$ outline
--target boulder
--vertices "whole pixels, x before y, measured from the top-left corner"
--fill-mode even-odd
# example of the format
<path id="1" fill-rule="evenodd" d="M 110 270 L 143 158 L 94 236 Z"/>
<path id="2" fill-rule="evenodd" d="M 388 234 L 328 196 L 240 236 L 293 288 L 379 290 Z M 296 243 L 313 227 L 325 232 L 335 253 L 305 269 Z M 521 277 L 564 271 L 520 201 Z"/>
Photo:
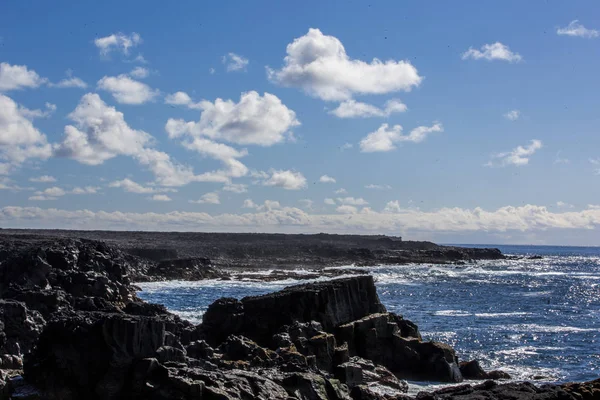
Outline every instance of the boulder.
<path id="1" fill-rule="evenodd" d="M 19 357 L 30 352 L 35 344 L 46 322 L 39 312 L 33 310 L 29 310 L 24 303 L 12 300 L 0 300 L 0 354 Z M 1 363 L 13 365 L 16 361 L 8 358 Z"/>

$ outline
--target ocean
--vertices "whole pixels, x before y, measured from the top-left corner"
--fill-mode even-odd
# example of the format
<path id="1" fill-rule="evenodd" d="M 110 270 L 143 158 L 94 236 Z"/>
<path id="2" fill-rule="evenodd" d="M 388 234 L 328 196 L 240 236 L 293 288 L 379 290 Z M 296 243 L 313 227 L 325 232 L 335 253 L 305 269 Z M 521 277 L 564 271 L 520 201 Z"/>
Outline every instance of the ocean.
<path id="1" fill-rule="evenodd" d="M 536 379 L 541 382 L 582 381 L 596 379 L 600 376 L 600 247 L 515 246 L 487 245 L 482 247 L 498 247 L 505 255 L 522 256 L 541 255 L 542 259 L 520 259 L 484 261 L 462 265 L 410 265 L 369 267 L 364 270 L 374 276 L 381 301 L 391 311 L 401 314 L 418 325 L 424 339 L 446 342 L 455 348 L 461 360 L 478 359 L 485 369 L 502 369 L 518 380 Z M 240 297 L 262 294 L 307 281 L 289 280 L 269 282 L 258 282 L 246 277 L 246 280 L 183 282 L 179 281 L 144 283 L 139 296 L 146 301 L 163 304 L 171 311 L 195 323 L 201 322 L 203 312 L 215 300 L 221 297 Z"/>

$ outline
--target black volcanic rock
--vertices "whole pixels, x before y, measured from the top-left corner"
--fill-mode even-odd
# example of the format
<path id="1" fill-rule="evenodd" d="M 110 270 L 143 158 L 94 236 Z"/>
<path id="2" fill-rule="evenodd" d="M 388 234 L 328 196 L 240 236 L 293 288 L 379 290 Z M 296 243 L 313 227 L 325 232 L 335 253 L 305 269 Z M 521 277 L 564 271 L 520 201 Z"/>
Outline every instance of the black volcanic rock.
<path id="1" fill-rule="evenodd" d="M 384 307 L 380 302 L 371 276 L 358 276 L 350 278 L 338 279 L 330 281 L 289 287 L 281 291 L 261 296 L 247 297 L 239 301 L 232 299 L 221 300 L 212 304 L 203 317 L 202 330 L 210 343 L 218 344 L 220 340 L 232 334 L 242 334 L 262 344 L 269 344 L 273 335 L 283 326 L 298 322 L 318 321 L 326 331 L 332 331 L 337 326 L 363 317 L 370 314 L 385 311 Z"/>
<path id="2" fill-rule="evenodd" d="M 164 260 L 155 265 L 149 267 L 147 271 L 148 278 L 152 280 L 177 280 L 194 281 L 206 279 L 215 279 L 228 277 L 228 274 L 213 266 L 211 262 L 208 258 L 188 258 L 184 259 Z"/>

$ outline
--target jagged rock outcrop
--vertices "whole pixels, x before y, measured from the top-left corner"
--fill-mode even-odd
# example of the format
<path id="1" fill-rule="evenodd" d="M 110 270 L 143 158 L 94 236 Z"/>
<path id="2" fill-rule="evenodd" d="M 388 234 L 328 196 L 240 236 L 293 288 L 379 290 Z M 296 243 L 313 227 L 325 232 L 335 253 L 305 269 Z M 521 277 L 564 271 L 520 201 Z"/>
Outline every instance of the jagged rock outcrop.
<path id="1" fill-rule="evenodd" d="M 177 280 L 194 281 L 206 279 L 216 279 L 229 277 L 229 274 L 213 266 L 211 262 L 208 258 L 188 258 L 184 259 L 177 259 L 160 261 L 155 265 L 150 266 L 147 271 L 148 280 Z"/>
<path id="2" fill-rule="evenodd" d="M 283 326 L 298 322 L 318 321 L 325 331 L 332 331 L 337 326 L 363 317 L 370 314 L 385 311 L 384 307 L 380 302 L 371 276 L 358 276 L 355 277 L 289 287 L 277 292 L 261 296 L 247 297 L 239 301 L 232 299 L 223 299 L 212 304 L 203 316 L 202 330 L 209 343 L 218 343 L 231 334 L 242 334 L 264 345 L 270 344 L 273 335 Z"/>

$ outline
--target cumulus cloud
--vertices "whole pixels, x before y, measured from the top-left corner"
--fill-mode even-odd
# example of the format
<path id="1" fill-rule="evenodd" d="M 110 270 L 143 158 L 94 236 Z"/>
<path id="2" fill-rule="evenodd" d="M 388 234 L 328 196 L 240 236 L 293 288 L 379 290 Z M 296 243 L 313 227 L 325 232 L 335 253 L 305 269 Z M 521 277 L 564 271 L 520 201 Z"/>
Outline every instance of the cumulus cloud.
<path id="1" fill-rule="evenodd" d="M 54 154 L 59 157 L 68 157 L 88 165 L 99 165 L 110 159 L 121 155 L 131 157 L 154 173 L 157 183 L 166 186 L 181 186 L 195 181 L 202 182 L 227 182 L 229 178 L 213 173 L 195 175 L 191 167 L 175 163 L 168 154 L 148 147 L 152 145 L 154 141 L 153 137 L 144 131 L 132 129 L 126 122 L 123 113 L 119 112 L 113 107 L 107 106 L 97 94 L 88 93 L 82 97 L 79 104 L 69 117 L 76 125 L 66 125 L 62 142 L 54 146 Z"/>
<path id="2" fill-rule="evenodd" d="M 331 177 L 327 175 L 323 175 L 319 178 L 319 182 L 322 183 L 336 183 L 336 182 L 335 178 Z"/>
<path id="3" fill-rule="evenodd" d="M 47 142 L 47 137 L 35 128 L 30 119 L 32 118 L 31 110 L 21 107 L 10 98 L 0 93 L 0 172 L 7 174 L 13 169 L 17 167 L 28 159 L 47 159 L 52 154 L 51 147 Z"/>
<path id="4" fill-rule="evenodd" d="M 402 211 L 400 204 L 398 200 L 394 200 L 396 201 L 389 201 L 386 205 L 383 211 L 385 213 L 398 213 Z"/>
<path id="5" fill-rule="evenodd" d="M 257 208 L 258 206 L 258 205 L 254 203 L 252 199 L 245 199 L 243 203 L 242 208 L 251 208 L 249 209 Z"/>
<path id="6" fill-rule="evenodd" d="M 197 200 L 192 200 L 188 201 L 191 203 L 202 204 L 220 204 L 220 199 L 218 193 L 214 192 L 210 192 L 203 195 Z"/>
<path id="7" fill-rule="evenodd" d="M 297 200 L 302 204 L 303 208 L 304 208 L 308 210 L 312 210 L 312 207 L 314 203 L 314 201 L 309 199 L 299 199 L 301 200 Z"/>
<path id="8" fill-rule="evenodd" d="M 342 101 L 351 99 L 354 94 L 382 94 L 400 91 L 409 91 L 421 83 L 422 77 L 418 75 L 416 68 L 407 61 L 400 61 L 390 60 L 383 62 L 377 59 L 367 62 L 350 58 L 340 40 L 333 36 L 325 35 L 318 29 L 311 28 L 306 35 L 297 38 L 287 46 L 283 67 L 278 70 L 267 68 L 268 77 L 272 82 L 284 86 L 300 88 L 309 95 L 329 101 Z"/>
<path id="9" fill-rule="evenodd" d="M 420 126 L 412 130 L 409 135 L 402 135 L 402 126 L 396 125 L 390 128 L 388 124 L 383 124 L 375 131 L 370 133 L 360 141 L 360 147 L 362 152 L 386 152 L 396 149 L 396 144 L 402 142 L 407 142 L 418 143 L 423 141 L 430 133 L 437 132 L 443 132 L 443 126 L 439 123 L 435 123 L 432 127 Z"/>
<path id="10" fill-rule="evenodd" d="M 388 117 L 394 113 L 405 112 L 408 107 L 399 100 L 395 99 L 387 101 L 383 109 L 375 106 L 350 99 L 343 102 L 335 109 L 328 113 L 334 115 L 340 118 L 357 118 L 380 117 Z"/>
<path id="11" fill-rule="evenodd" d="M 356 214 L 358 211 L 357 207 L 349 205 L 340 205 L 342 206 L 338 206 L 336 209 L 337 212 L 343 214 Z"/>
<path id="12" fill-rule="evenodd" d="M 346 205 L 360 206 L 367 205 L 370 204 L 365 200 L 362 198 L 347 197 L 343 198 L 339 198 L 335 199 L 341 204 Z"/>
<path id="13" fill-rule="evenodd" d="M 108 186 L 115 188 L 122 188 L 125 192 L 143 194 L 147 194 L 165 192 L 172 192 L 176 191 L 175 189 L 165 188 L 159 188 L 152 186 L 144 186 L 128 178 L 124 178 L 126 179 L 111 182 Z"/>
<path id="14" fill-rule="evenodd" d="M 173 200 L 167 195 L 163 194 L 162 194 L 156 194 L 149 198 L 149 199 L 153 201 L 168 202 Z"/>
<path id="15" fill-rule="evenodd" d="M 13 65 L 3 62 L 0 65 L 0 92 L 6 92 L 12 90 L 20 90 L 26 88 L 36 88 L 47 82 L 47 79 L 39 76 L 35 71 L 31 70 L 30 71 L 26 65 Z"/>
<path id="16" fill-rule="evenodd" d="M 523 58 L 520 54 L 511 51 L 509 47 L 499 42 L 496 42 L 492 44 L 484 44 L 479 51 L 471 47 L 464 53 L 462 55 L 462 60 L 470 59 L 477 60 L 484 59 L 489 61 L 500 60 L 511 62 L 520 62 Z"/>
<path id="17" fill-rule="evenodd" d="M 104 90 L 110 92 L 117 102 L 125 104 L 139 105 L 153 100 L 158 96 L 160 92 L 151 88 L 147 84 L 131 79 L 128 75 L 122 74 L 116 77 L 112 77 L 105 76 L 97 82 L 98 89 Z"/>
<path id="18" fill-rule="evenodd" d="M 330 198 L 325 198 L 324 201 L 325 204 L 330 205 L 334 205 L 336 204 L 334 199 Z"/>
<path id="19" fill-rule="evenodd" d="M 201 109 L 200 104 L 193 102 L 191 98 L 187 93 L 182 91 L 179 91 L 165 96 L 165 104 L 185 106 L 191 109 Z M 172 121 L 179 121 L 177 120 L 169 120 Z"/>
<path id="20" fill-rule="evenodd" d="M 564 35 L 574 37 L 591 38 L 595 38 L 600 36 L 600 32 L 598 30 L 585 28 L 582 24 L 580 24 L 578 20 L 573 20 L 565 27 L 557 29 L 557 35 Z"/>
<path id="21" fill-rule="evenodd" d="M 53 176 L 45 175 L 42 176 L 29 178 L 31 179 L 29 179 L 30 182 L 43 183 L 52 183 L 58 181 Z"/>
<path id="22" fill-rule="evenodd" d="M 300 172 L 289 170 L 277 170 L 271 169 L 264 179 L 263 177 L 262 184 L 265 186 L 273 186 L 280 187 L 287 190 L 298 190 L 306 188 L 307 184 L 306 179 Z"/>
<path id="23" fill-rule="evenodd" d="M 45 105 L 46 109 L 44 110 L 36 109 L 32 110 L 22 106 L 19 106 L 19 110 L 20 114 L 26 118 L 30 119 L 41 118 L 46 118 L 52 115 L 56 111 L 57 107 L 55 104 L 50 103 L 46 102 Z"/>
<path id="24" fill-rule="evenodd" d="M 100 189 L 99 187 L 91 186 L 87 186 L 83 187 L 76 187 L 69 193 L 77 195 L 92 194 L 97 194 Z"/>
<path id="25" fill-rule="evenodd" d="M 228 72 L 245 70 L 249 63 L 248 59 L 240 55 L 231 52 L 226 55 L 222 57 L 222 63 L 226 65 L 226 69 Z"/>
<path id="26" fill-rule="evenodd" d="M 70 78 L 65 78 L 56 83 L 49 83 L 50 88 L 51 87 L 60 88 L 79 88 L 83 89 L 87 88 L 87 84 L 81 79 L 77 77 L 68 77 Z"/>
<path id="27" fill-rule="evenodd" d="M 251 145 L 270 146 L 285 140 L 286 134 L 294 127 L 300 125 L 295 112 L 287 108 L 277 96 L 267 93 L 261 96 L 255 91 L 241 93 L 240 100 L 237 104 L 231 100 L 216 99 L 214 103 L 206 100 L 197 103 L 202 112 L 199 122 L 186 122 L 182 120 L 169 119 L 167 123 L 167 131 L 172 138 L 187 135 L 194 137 L 204 136 L 213 140 L 220 140 L 243 145 Z"/>
<path id="28" fill-rule="evenodd" d="M 223 186 L 222 190 L 225 191 L 232 192 L 238 194 L 244 193 L 248 192 L 247 187 L 248 185 L 244 184 L 240 184 L 228 183 Z"/>
<path id="29" fill-rule="evenodd" d="M 135 78 L 139 79 L 143 79 L 149 76 L 149 71 L 148 69 L 143 67 L 137 66 L 131 71 L 130 71 L 129 75 Z"/>
<path id="30" fill-rule="evenodd" d="M 335 194 L 346 194 L 347 192 L 347 190 L 343 188 L 341 188 L 339 189 L 334 191 Z"/>
<path id="31" fill-rule="evenodd" d="M 498 153 L 493 155 L 489 162 L 485 165 L 490 167 L 518 166 L 523 166 L 528 164 L 531 156 L 543 146 L 541 140 L 533 139 L 528 146 L 519 146 L 509 152 Z"/>
<path id="32" fill-rule="evenodd" d="M 562 208 L 574 208 L 574 205 L 561 201 L 557 201 L 556 204 L 557 207 Z"/>
<path id="33" fill-rule="evenodd" d="M 28 198 L 29 200 L 36 201 L 50 201 L 55 200 L 59 197 L 62 197 L 68 193 L 60 187 L 51 187 L 41 191 L 36 191 L 34 195 Z"/>
<path id="34" fill-rule="evenodd" d="M 370 184 L 365 186 L 365 188 L 369 189 L 380 190 L 388 190 L 392 188 L 390 185 L 385 185 Z"/>
<path id="35" fill-rule="evenodd" d="M 108 36 L 95 39 L 94 44 L 99 50 L 101 55 L 105 56 L 114 51 L 120 52 L 125 55 L 128 55 L 130 49 L 139 45 L 142 41 L 141 36 L 137 33 L 134 32 L 128 35 L 118 32 L 120 33 L 115 33 Z"/>
<path id="36" fill-rule="evenodd" d="M 520 118 L 520 111 L 518 110 L 512 110 L 504 114 L 504 117 L 509 120 L 514 121 Z"/>

